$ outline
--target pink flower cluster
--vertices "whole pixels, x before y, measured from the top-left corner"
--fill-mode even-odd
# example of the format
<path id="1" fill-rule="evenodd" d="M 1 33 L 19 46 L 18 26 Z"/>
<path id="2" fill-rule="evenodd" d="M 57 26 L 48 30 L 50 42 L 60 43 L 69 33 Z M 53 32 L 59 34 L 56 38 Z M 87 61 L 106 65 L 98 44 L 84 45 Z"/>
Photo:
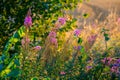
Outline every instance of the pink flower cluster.
<path id="1" fill-rule="evenodd" d="M 49 37 L 54 37 L 55 39 L 56 35 L 56 32 L 52 31 L 49 33 Z"/>
<path id="2" fill-rule="evenodd" d="M 98 35 L 94 34 L 90 36 L 88 36 L 88 41 L 90 44 L 94 42 L 96 40 L 97 36 Z"/>
<path id="3" fill-rule="evenodd" d="M 80 35 L 81 31 L 80 29 L 76 29 L 74 32 L 74 35 L 78 37 Z"/>
<path id="4" fill-rule="evenodd" d="M 113 59 L 109 57 L 105 58 L 101 60 L 102 62 L 103 63 L 107 65 L 110 65 L 112 63 Z"/>
<path id="5" fill-rule="evenodd" d="M 27 13 L 27 16 L 25 17 L 24 24 L 26 27 L 27 28 L 31 26 L 32 26 L 32 20 L 31 13 L 31 9 L 29 9 Z"/>
<path id="6" fill-rule="evenodd" d="M 59 18 L 58 19 L 59 23 L 62 25 L 64 25 L 66 23 L 66 19 L 61 17 Z"/>
<path id="7" fill-rule="evenodd" d="M 22 46 L 25 46 L 25 44 L 29 44 L 30 43 L 30 39 L 28 38 L 23 38 L 21 42 Z"/>
<path id="8" fill-rule="evenodd" d="M 61 75 L 65 75 L 67 73 L 63 71 L 60 72 Z"/>
<path id="9" fill-rule="evenodd" d="M 48 36 L 49 39 L 51 44 L 57 46 L 58 44 L 57 43 L 56 32 L 60 27 L 60 26 L 65 24 L 66 23 L 66 19 L 61 17 L 59 18 L 58 19 L 58 20 L 55 24 L 55 26 L 51 31 Z"/>
<path id="10" fill-rule="evenodd" d="M 105 58 L 102 60 L 101 61 L 107 66 L 109 66 L 112 73 L 120 74 L 119 67 L 120 69 L 120 57 L 119 59 L 115 59 L 108 57 L 106 58 Z"/>
<path id="11" fill-rule="evenodd" d="M 51 44 L 56 45 L 57 45 L 57 39 L 52 37 L 51 39 L 50 37 L 50 40 Z"/>
<path id="12" fill-rule="evenodd" d="M 119 58 L 115 60 L 111 68 L 111 72 L 115 73 L 120 75 L 120 69 L 119 71 L 120 67 L 120 58 Z"/>
<path id="13" fill-rule="evenodd" d="M 111 72 L 113 73 L 120 74 L 119 68 L 120 66 L 119 66 L 115 64 L 111 67 Z"/>
<path id="14" fill-rule="evenodd" d="M 24 21 L 24 25 L 27 27 L 33 26 L 32 25 L 32 20 L 31 16 L 26 16 Z"/>
<path id="15" fill-rule="evenodd" d="M 55 31 L 51 31 L 48 36 L 49 36 L 50 43 L 53 45 L 57 46 L 57 45 L 56 32 Z"/>
<path id="16" fill-rule="evenodd" d="M 57 30 L 63 25 L 66 23 L 66 19 L 61 17 L 59 18 L 58 19 L 55 24 L 55 27 L 53 29 Z"/>
<path id="17" fill-rule="evenodd" d="M 41 46 L 35 46 L 33 49 L 37 51 L 41 50 Z"/>

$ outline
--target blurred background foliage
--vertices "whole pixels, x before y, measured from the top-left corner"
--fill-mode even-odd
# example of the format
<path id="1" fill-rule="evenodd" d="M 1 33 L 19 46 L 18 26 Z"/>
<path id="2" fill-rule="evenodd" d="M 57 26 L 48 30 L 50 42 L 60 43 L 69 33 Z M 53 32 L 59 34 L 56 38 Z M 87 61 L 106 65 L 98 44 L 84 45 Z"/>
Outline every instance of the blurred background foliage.
<path id="1" fill-rule="evenodd" d="M 42 46 L 45 40 L 45 39 L 50 31 L 54 26 L 54 24 L 58 18 L 59 17 L 65 17 L 70 16 L 68 13 L 68 16 L 65 12 L 65 11 L 73 9 L 78 5 L 76 4 L 80 1 L 81 3 L 81 0 L 12 0 L 8 1 L 6 0 L 2 0 L 2 1 L 0 4 L 0 27 L 1 25 L 0 34 L 0 55 L 3 55 L 1 56 L 0 57 L 0 75 L 3 77 L 7 76 L 16 75 L 14 72 L 18 71 L 18 69 L 16 69 L 19 64 L 19 60 L 15 62 L 17 62 L 17 64 L 13 61 L 15 61 L 17 57 L 18 60 L 19 51 L 20 51 L 19 45 L 21 44 L 20 40 L 23 36 L 22 35 L 24 32 L 24 28 L 23 23 L 24 25 L 24 19 L 29 8 L 30 8 L 32 13 L 33 25 L 30 29 L 30 34 L 29 32 L 30 38 L 33 42 L 34 43 L 36 43 L 36 41 L 41 42 L 37 44 L 39 44 Z M 65 32 L 70 30 L 68 29 L 72 29 L 72 27 L 76 27 L 77 26 L 73 26 L 76 21 L 76 19 L 70 18 L 71 19 L 66 25 L 66 27 L 62 27 L 60 30 L 60 32 Z M 10 74 L 11 75 L 7 75 L 9 72 Z M 11 74 L 10 72 L 14 71 Z"/>
<path id="2" fill-rule="evenodd" d="M 13 34 L 23 25 L 24 19 L 26 15 L 28 9 L 31 8 L 34 28 L 32 28 L 32 34 L 34 34 L 36 36 L 42 36 L 42 37 L 47 34 L 48 31 L 49 33 L 49 29 L 54 25 L 52 24 L 50 24 L 55 22 L 59 16 L 61 16 L 63 17 L 67 15 L 65 14 L 64 10 L 69 10 L 73 9 L 77 5 L 78 1 L 82 2 L 82 0 L 8 0 L 10 1 L 6 0 L 2 0 L 0 4 L 0 25 L 1 29 L 0 30 L 0 51 L 1 53 L 6 43 Z"/>

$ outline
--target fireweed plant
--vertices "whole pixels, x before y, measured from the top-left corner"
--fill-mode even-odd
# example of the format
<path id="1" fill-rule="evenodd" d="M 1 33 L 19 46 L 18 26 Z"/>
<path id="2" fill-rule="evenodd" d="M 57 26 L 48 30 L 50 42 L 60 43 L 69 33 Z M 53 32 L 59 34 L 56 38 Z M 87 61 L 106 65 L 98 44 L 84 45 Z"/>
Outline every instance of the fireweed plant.
<path id="1" fill-rule="evenodd" d="M 120 78 L 120 58 L 118 57 L 119 58 L 110 57 L 110 55 L 112 47 L 108 47 L 108 42 L 111 40 L 109 32 L 110 31 L 105 28 L 101 29 L 103 30 L 98 32 L 96 23 L 91 25 L 95 28 L 91 30 L 93 31 L 89 31 L 86 27 L 82 28 L 76 27 L 78 28 L 73 28 L 69 32 L 70 25 L 72 20 L 69 19 L 65 17 L 58 17 L 58 21 L 57 19 L 53 24 L 53 26 L 51 29 L 48 33 L 43 44 L 32 44 L 35 43 L 32 39 L 33 38 L 30 33 L 31 28 L 32 28 L 34 23 L 32 21 L 31 10 L 29 9 L 27 14 L 24 20 L 24 35 L 21 35 L 23 39 L 16 40 L 18 39 L 14 39 L 15 42 L 20 40 L 20 47 L 19 51 L 20 55 L 16 55 L 12 57 L 11 61 L 8 66 L 4 68 L 3 66 L 7 60 L 8 59 L 4 60 L 4 56 L 0 57 L 0 79 L 3 80 L 54 80 L 119 80 Z M 92 48 L 95 46 L 96 42 L 100 36 L 101 34 L 102 36 L 104 47 L 103 45 L 104 51 L 100 54 Z M 117 23 L 118 26 L 120 22 L 118 18 Z M 99 54 L 99 57 L 95 56 L 95 54 Z M 102 40 L 100 41 L 102 45 Z"/>

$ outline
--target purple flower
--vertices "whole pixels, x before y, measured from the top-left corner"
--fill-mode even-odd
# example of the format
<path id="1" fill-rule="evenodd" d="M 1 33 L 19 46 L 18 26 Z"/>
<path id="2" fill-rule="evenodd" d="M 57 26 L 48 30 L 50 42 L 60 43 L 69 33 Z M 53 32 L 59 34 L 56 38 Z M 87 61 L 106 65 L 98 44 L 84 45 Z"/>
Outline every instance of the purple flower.
<path id="1" fill-rule="evenodd" d="M 113 64 L 113 66 L 119 67 L 119 64 L 115 63 L 117 64 Z"/>
<path id="2" fill-rule="evenodd" d="M 26 16 L 24 21 L 24 25 L 27 27 L 33 26 L 32 25 L 32 20 L 31 16 Z"/>
<path id="3" fill-rule="evenodd" d="M 81 48 L 81 46 L 78 46 L 78 50 L 82 49 Z"/>
<path id="4" fill-rule="evenodd" d="M 86 66 L 87 71 L 88 71 L 93 68 L 91 67 L 93 66 Z"/>
<path id="5" fill-rule="evenodd" d="M 76 36 L 79 36 L 81 32 L 81 30 L 80 29 L 76 29 L 74 32 L 75 37 Z"/>
<path id="6" fill-rule="evenodd" d="M 81 48 L 81 46 L 74 46 L 75 51 L 76 50 L 80 50 Z"/>
<path id="7" fill-rule="evenodd" d="M 119 67 L 115 65 L 116 66 L 112 66 L 111 71 L 112 73 L 116 73 L 116 74 L 120 73 L 119 71 Z"/>
<path id="8" fill-rule="evenodd" d="M 62 25 L 64 25 L 66 23 L 66 19 L 61 17 L 61 18 L 58 19 L 59 23 Z"/>
<path id="9" fill-rule="evenodd" d="M 116 60 L 116 63 L 120 64 L 120 58 Z"/>
<path id="10" fill-rule="evenodd" d="M 105 58 L 101 60 L 104 64 L 109 65 L 111 64 L 113 59 L 109 57 Z"/>
<path id="11" fill-rule="evenodd" d="M 87 66 L 88 69 L 91 69 L 93 67 L 91 66 Z"/>

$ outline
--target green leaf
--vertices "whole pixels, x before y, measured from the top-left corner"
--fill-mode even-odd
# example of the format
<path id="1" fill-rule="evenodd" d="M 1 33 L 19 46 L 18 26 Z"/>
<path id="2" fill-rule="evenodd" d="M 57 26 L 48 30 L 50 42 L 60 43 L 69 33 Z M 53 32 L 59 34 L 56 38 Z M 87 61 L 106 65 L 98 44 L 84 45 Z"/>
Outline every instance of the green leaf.
<path id="1" fill-rule="evenodd" d="M 14 38 L 13 37 L 12 42 L 16 43 L 18 40 L 18 38 Z"/>
<path id="2" fill-rule="evenodd" d="M 8 63 L 5 67 L 4 65 L 4 69 L 0 72 L 0 75 L 5 76 L 6 75 L 12 70 L 10 69 L 14 64 L 14 59 L 20 54 L 16 54 L 9 60 L 9 64 Z M 7 59 L 9 58 L 5 59 L 6 60 L 8 61 Z M 10 71 L 8 72 L 9 69 Z M 7 71 L 7 74 L 6 72 Z"/>
<path id="3" fill-rule="evenodd" d="M 104 69 L 105 72 L 108 72 L 110 69 L 109 65 L 108 67 L 107 65 Z"/>
<path id="4" fill-rule="evenodd" d="M 33 78 L 30 79 L 32 80 L 38 80 L 38 78 L 37 77 L 33 77 Z"/>
<path id="5" fill-rule="evenodd" d="M 78 44 L 81 44 L 83 40 L 81 39 L 83 38 L 79 38 L 78 40 Z"/>
<path id="6" fill-rule="evenodd" d="M 88 18 L 90 16 L 86 13 L 84 14 L 83 15 L 84 18 Z"/>
<path id="7" fill-rule="evenodd" d="M 0 72 L 3 68 L 3 64 L 0 64 Z"/>
<path id="8" fill-rule="evenodd" d="M 6 44 L 4 50 L 3 49 L 3 54 L 7 54 L 9 50 L 12 46 L 12 44 L 14 44 L 18 42 L 20 38 L 24 36 L 24 31 L 23 33 L 24 29 L 24 26 L 23 26 L 12 36 Z"/>
<path id="9" fill-rule="evenodd" d="M 109 37 L 105 37 L 105 41 L 108 41 L 110 38 Z"/>
<path id="10" fill-rule="evenodd" d="M 44 80 L 51 80 L 51 79 L 47 77 L 47 78 L 42 79 Z"/>
<path id="11" fill-rule="evenodd" d="M 19 68 L 13 70 L 6 76 L 11 77 L 17 77 L 18 76 L 20 72 Z"/>
<path id="12" fill-rule="evenodd" d="M 114 49 L 112 48 L 114 47 L 110 47 L 110 48 L 107 49 L 109 50 Z"/>
<path id="13" fill-rule="evenodd" d="M 14 62 L 17 66 L 20 66 L 20 63 L 18 59 L 15 59 Z"/>
<path id="14" fill-rule="evenodd" d="M 85 51 L 84 47 L 81 46 L 80 52 L 83 53 L 85 53 Z"/>
<path id="15" fill-rule="evenodd" d="M 104 36 L 106 37 L 110 36 L 109 35 L 105 33 Z"/>

